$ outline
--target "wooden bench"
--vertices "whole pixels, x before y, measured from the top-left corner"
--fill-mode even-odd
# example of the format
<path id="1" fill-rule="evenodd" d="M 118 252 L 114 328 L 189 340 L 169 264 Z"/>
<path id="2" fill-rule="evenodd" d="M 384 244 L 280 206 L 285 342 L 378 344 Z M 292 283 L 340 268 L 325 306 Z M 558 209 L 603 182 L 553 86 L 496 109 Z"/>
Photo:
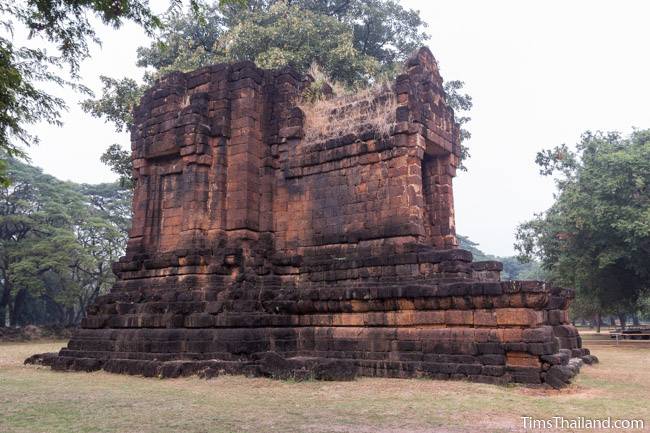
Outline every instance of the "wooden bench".
<path id="1" fill-rule="evenodd" d="M 646 340 L 650 339 L 650 331 L 645 331 L 641 332 L 610 332 L 610 337 L 615 339 L 618 346 L 620 339 L 637 339 L 634 337 L 639 337 L 642 339 Z"/>

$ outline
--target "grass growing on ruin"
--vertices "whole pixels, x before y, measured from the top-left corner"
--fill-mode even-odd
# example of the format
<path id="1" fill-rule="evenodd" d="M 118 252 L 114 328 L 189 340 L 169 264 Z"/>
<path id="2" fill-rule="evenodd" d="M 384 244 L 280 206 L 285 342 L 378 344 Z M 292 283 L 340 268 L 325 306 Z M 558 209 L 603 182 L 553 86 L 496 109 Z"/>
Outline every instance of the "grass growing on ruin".
<path id="1" fill-rule="evenodd" d="M 210 380 L 187 378 L 168 380 L 114 375 L 102 372 L 88 373 L 57 373 L 44 368 L 22 365 L 23 359 L 32 353 L 57 350 L 64 343 L 0 343 L 0 432 L 280 432 L 345 432 L 349 431 L 372 432 L 498 432 L 521 431 L 521 415 L 545 418 L 560 415 L 567 417 L 589 417 L 642 418 L 650 426 L 650 407 L 647 403 L 647 391 L 650 387 L 649 348 L 605 345 L 592 346 L 602 362 L 597 367 L 584 367 L 575 385 L 564 391 L 543 391 L 512 386 L 506 387 L 460 382 L 446 382 L 425 380 L 362 379 L 352 382 L 295 382 L 225 376 Z"/>
<path id="2" fill-rule="evenodd" d="M 390 128 L 396 123 L 396 115 L 397 101 L 395 95 L 386 84 L 381 84 L 361 90 L 357 93 L 340 96 L 329 99 L 324 99 L 311 103 L 304 103 L 299 106 L 305 114 L 304 130 L 306 143 L 326 138 L 333 138 L 357 132 L 359 125 L 370 128 L 382 137 L 389 136 Z"/>
<path id="3" fill-rule="evenodd" d="M 353 133 L 359 132 L 359 126 L 370 128 L 380 137 L 385 137 L 389 135 L 391 127 L 395 125 L 396 119 L 397 100 L 392 88 L 392 81 L 380 80 L 372 85 L 358 89 L 347 89 L 339 83 L 335 82 L 322 71 L 317 65 L 313 64 L 308 73 L 315 79 L 311 87 L 306 90 L 303 100 L 298 103 L 305 116 L 304 127 L 305 141 L 309 142 L 338 137 Z M 328 86 L 332 91 L 331 97 L 321 94 L 322 86 Z"/>

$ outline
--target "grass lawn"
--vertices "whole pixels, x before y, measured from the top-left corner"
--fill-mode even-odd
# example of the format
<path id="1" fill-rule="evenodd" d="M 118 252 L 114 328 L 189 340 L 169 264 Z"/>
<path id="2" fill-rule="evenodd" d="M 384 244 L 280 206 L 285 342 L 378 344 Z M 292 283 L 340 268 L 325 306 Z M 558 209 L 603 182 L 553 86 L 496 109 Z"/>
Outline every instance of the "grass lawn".
<path id="1" fill-rule="evenodd" d="M 223 376 L 213 379 L 186 378 L 165 380 L 108 374 L 104 372 L 84 373 L 62 373 L 39 367 L 22 365 L 23 359 L 34 353 L 58 350 L 65 342 L 0 343 L 0 432 L 256 432 L 347 432 L 382 433 L 394 431 L 456 433 L 523 431 L 521 415 L 544 419 L 554 416 L 600 418 L 644 419 L 646 431 L 650 431 L 650 348 L 646 345 L 615 346 L 605 341 L 590 346 L 602 363 L 596 366 L 584 366 L 574 385 L 562 391 L 537 390 L 515 386 L 506 387 L 460 382 L 363 378 L 352 382 L 292 382 L 234 376 Z"/>

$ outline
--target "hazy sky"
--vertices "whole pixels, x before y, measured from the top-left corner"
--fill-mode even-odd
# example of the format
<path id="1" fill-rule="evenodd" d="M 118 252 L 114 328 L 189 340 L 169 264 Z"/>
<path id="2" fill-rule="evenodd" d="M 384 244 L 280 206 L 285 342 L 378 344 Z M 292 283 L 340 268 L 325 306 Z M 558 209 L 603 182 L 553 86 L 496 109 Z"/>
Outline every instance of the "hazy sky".
<path id="1" fill-rule="evenodd" d="M 533 161 L 537 151 L 563 143 L 574 144 L 585 129 L 629 131 L 634 127 L 650 127 L 650 58 L 648 54 L 650 1 L 549 1 L 539 2 L 507 1 L 408 1 L 403 4 L 420 10 L 431 37 L 429 45 L 440 64 L 443 78 L 463 80 L 474 101 L 469 127 L 473 137 L 468 143 L 472 156 L 467 165 L 469 170 L 455 178 L 455 193 L 457 231 L 476 241 L 485 252 L 501 255 L 512 255 L 515 226 L 551 205 L 554 188 L 552 180 L 540 177 Z M 41 138 L 42 144 L 29 150 L 32 162 L 58 178 L 80 182 L 110 181 L 116 178 L 98 159 L 106 147 L 115 142 L 128 143 L 128 135 L 115 133 L 112 127 L 83 113 L 78 107 L 79 96 L 69 92 L 62 92 L 70 107 L 61 129 L 40 124 L 33 129 Z M 101 29 L 103 47 L 93 49 L 93 56 L 82 65 L 82 76 L 85 84 L 99 93 L 99 75 L 141 77 L 142 73 L 135 66 L 136 48 L 148 41 L 142 31 L 131 24 L 119 30 Z M 153 0 L 152 4 L 162 6 L 168 2 Z"/>

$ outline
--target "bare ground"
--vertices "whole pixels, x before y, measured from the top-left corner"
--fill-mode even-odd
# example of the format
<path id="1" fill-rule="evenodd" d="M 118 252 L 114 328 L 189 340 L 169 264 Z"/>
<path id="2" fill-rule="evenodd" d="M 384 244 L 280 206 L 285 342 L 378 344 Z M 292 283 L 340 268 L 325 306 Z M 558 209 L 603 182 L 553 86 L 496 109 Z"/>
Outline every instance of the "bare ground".
<path id="1" fill-rule="evenodd" d="M 422 433 L 524 432 L 521 416 L 545 419 L 555 416 L 598 418 L 632 418 L 645 420 L 646 431 L 650 431 L 650 406 L 648 396 L 650 385 L 650 349 L 641 347 L 617 347 L 610 344 L 599 344 L 593 352 L 601 358 L 601 365 L 584 367 L 575 384 L 565 390 L 557 391 L 456 382 L 365 378 L 351 382 L 295 382 L 233 376 L 223 376 L 209 380 L 196 378 L 158 379 L 114 375 L 103 372 L 87 373 L 58 373 L 45 368 L 23 365 L 22 361 L 33 353 L 59 350 L 63 342 L 0 343 L 0 432 L 315 432 L 350 432 L 373 433 L 401 432 Z"/>

